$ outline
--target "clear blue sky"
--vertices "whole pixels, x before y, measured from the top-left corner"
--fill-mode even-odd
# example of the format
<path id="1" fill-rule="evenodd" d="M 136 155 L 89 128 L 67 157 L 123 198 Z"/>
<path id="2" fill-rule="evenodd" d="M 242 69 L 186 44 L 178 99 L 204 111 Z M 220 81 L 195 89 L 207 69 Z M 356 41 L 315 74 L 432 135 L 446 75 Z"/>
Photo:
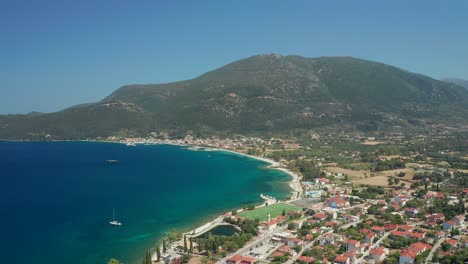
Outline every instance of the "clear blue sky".
<path id="1" fill-rule="evenodd" d="M 72 105 L 99 100 L 125 84 L 170 82 L 192 78 L 233 61 L 257 54 L 267 53 L 294 54 L 308 57 L 346 55 L 383 62 L 436 78 L 451 76 L 468 79 L 468 1 L 410 1 L 406 0 L 396 1 L 287 1 L 261 0 L 229 1 L 187 1 L 169 0 L 165 1 L 75 0 L 40 1 L 0 0 L 0 113 L 26 113 L 30 111 L 56 111 Z"/>

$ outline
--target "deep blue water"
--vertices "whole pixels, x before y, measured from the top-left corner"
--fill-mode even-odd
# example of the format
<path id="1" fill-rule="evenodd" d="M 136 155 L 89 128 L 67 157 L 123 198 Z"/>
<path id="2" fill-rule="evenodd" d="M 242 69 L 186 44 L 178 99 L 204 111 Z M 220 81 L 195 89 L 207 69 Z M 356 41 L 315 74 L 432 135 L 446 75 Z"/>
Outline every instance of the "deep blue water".
<path id="1" fill-rule="evenodd" d="M 119 259 L 127 264 L 135 263 L 155 242 L 172 229 L 185 231 L 196 226 L 218 214 L 251 202 L 260 202 L 259 193 L 266 193 L 282 199 L 289 195 L 288 176 L 282 172 L 265 168 L 265 163 L 238 155 L 224 152 L 192 151 L 173 146 L 142 146 L 130 147 L 120 144 L 73 142 L 0 142 L 0 258 L 2 263 L 35 263 L 102 264 L 112 257 Z M 115 206 L 116 218 L 124 224 L 120 228 L 108 224 Z M 107 158 L 119 160 L 117 164 L 106 163 Z"/>

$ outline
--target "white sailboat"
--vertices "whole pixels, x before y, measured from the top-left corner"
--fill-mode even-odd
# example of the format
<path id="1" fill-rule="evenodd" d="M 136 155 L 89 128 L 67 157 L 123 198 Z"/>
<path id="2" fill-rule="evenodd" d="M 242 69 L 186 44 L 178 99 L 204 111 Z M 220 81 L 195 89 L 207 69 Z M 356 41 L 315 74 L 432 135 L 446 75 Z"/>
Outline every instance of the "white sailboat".
<path id="1" fill-rule="evenodd" d="M 123 225 L 122 224 L 122 223 L 115 220 L 115 208 L 113 208 L 113 216 L 112 221 L 108 222 L 112 225 L 119 226 Z"/>

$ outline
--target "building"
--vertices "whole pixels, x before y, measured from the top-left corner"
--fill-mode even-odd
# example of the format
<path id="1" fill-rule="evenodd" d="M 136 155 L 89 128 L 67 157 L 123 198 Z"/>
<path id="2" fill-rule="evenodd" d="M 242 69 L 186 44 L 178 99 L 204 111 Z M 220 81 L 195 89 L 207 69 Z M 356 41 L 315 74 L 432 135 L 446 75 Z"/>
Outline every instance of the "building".
<path id="1" fill-rule="evenodd" d="M 372 248 L 369 253 L 370 259 L 374 260 L 375 262 L 379 262 L 384 260 L 386 255 L 387 255 L 389 251 L 388 249 L 381 246 L 377 248 Z"/>
<path id="2" fill-rule="evenodd" d="M 287 239 L 287 245 L 291 247 L 300 246 L 302 246 L 304 242 L 304 241 L 296 237 L 291 238 Z"/>
<path id="3" fill-rule="evenodd" d="M 452 230 L 455 226 L 456 225 L 455 221 L 452 220 L 444 222 L 442 226 L 444 231 Z"/>
<path id="4" fill-rule="evenodd" d="M 255 258 L 251 257 L 244 256 L 240 255 L 235 255 L 226 261 L 227 264 L 254 264 L 256 260 Z"/>

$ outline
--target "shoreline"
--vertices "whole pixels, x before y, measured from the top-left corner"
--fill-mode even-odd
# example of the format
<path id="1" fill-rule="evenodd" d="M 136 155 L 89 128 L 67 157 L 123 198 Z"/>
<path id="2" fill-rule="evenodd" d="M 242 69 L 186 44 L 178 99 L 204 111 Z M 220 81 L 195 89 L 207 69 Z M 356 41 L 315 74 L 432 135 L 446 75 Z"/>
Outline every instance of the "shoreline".
<path id="1" fill-rule="evenodd" d="M 214 151 L 228 152 L 250 158 L 262 161 L 270 164 L 267 168 L 281 171 L 287 174 L 293 178 L 289 182 L 289 187 L 290 187 L 292 191 L 291 192 L 293 196 L 284 202 L 295 200 L 299 197 L 299 195 L 303 193 L 303 191 L 302 187 L 300 183 L 300 176 L 288 169 L 283 167 L 280 163 L 268 158 L 260 157 L 251 155 L 236 151 L 227 149 L 214 149 Z"/>
<path id="2" fill-rule="evenodd" d="M 265 168 L 274 169 L 285 173 L 291 177 L 289 184 L 291 197 L 282 202 L 287 203 L 298 199 L 303 192 L 300 182 L 300 176 L 284 167 L 280 163 L 268 158 L 260 157 L 229 149 L 225 149 L 217 147 L 204 146 L 171 142 L 165 141 L 167 142 L 156 142 L 146 143 L 134 142 L 138 145 L 166 145 L 182 147 L 192 151 L 212 151 L 225 152 L 261 161 L 270 164 Z M 201 224 L 197 224 L 194 228 L 181 233 L 191 237 L 193 234 L 199 234 L 205 232 L 221 223 L 224 219 L 225 215 L 230 213 L 221 213 L 212 216 L 214 217 L 206 216 L 208 220 L 207 220 Z M 102 143 L 110 143 L 127 145 L 129 142 L 120 141 L 98 140 L 61 140 L 43 141 L 39 140 L 35 141 L 31 140 L 30 141 L 20 140 L 0 140 L 4 142 L 79 142 Z M 192 147 L 198 147 L 207 148 L 210 150 L 199 150 L 189 149 Z M 244 209 L 238 207 L 233 209 L 239 212 Z M 152 260 L 156 259 L 156 253 L 152 253 Z M 265 206 L 263 203 L 255 207 L 257 208 Z M 175 245 L 183 241 L 181 240 L 173 243 Z M 160 241 L 165 238 L 163 237 L 158 240 Z"/>

